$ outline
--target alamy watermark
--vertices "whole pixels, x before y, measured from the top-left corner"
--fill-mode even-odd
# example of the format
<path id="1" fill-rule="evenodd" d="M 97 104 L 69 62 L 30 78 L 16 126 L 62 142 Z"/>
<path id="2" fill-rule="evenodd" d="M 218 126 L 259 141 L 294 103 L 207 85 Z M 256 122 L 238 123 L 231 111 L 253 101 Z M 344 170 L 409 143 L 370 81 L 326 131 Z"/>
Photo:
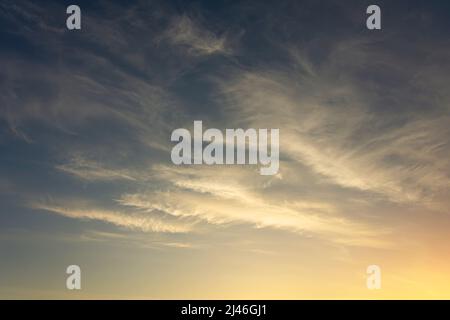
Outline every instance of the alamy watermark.
<path id="1" fill-rule="evenodd" d="M 69 275 L 66 280 L 66 288 L 69 290 L 81 290 L 81 268 L 77 265 L 69 265 L 66 270 L 66 273 Z"/>
<path id="2" fill-rule="evenodd" d="M 251 128 L 244 131 L 244 129 L 225 129 L 225 133 L 216 128 L 209 128 L 203 132 L 203 126 L 202 121 L 194 121 L 193 138 L 190 131 L 183 128 L 179 128 L 173 131 L 171 137 L 171 141 L 178 142 L 173 148 L 171 154 L 172 162 L 177 165 L 190 165 L 194 164 L 221 165 L 245 164 L 254 165 L 260 164 L 260 175 L 274 175 L 278 173 L 279 167 L 279 129 L 255 129 Z M 270 135 L 270 144 L 269 141 L 269 133 Z"/>
<path id="3" fill-rule="evenodd" d="M 77 5 L 71 5 L 67 7 L 66 12 L 69 15 L 66 20 L 66 26 L 68 30 L 80 30 L 81 28 L 81 10 L 79 6 Z"/>
<path id="4" fill-rule="evenodd" d="M 366 272 L 368 276 L 366 280 L 366 285 L 369 290 L 380 289 L 381 289 L 381 268 L 377 265 L 369 265 L 366 270 Z"/>

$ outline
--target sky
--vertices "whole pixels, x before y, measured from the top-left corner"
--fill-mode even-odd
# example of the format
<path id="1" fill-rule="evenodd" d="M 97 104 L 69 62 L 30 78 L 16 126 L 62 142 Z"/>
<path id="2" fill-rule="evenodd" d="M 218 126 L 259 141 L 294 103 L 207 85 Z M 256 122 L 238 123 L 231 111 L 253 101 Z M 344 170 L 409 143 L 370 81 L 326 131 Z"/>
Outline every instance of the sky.
<path id="1" fill-rule="evenodd" d="M 0 5 L 0 299 L 450 299 L 450 2 L 446 1 L 217 1 L 4 1 Z M 173 165 L 171 133 L 178 128 L 192 129 L 195 120 L 202 120 L 204 128 L 278 128 L 280 133 L 280 161 L 278 174 L 263 176 L 256 165 Z M 382 30 L 366 29 L 366 8 L 375 2 L 381 9 Z M 66 289 L 66 267 L 78 264 L 82 275 L 82 290 Z M 81 9 L 81 30 L 66 29 L 66 6 L 76 3 Z M 370 291 L 366 286 L 368 265 L 380 266 L 382 288 Z"/>

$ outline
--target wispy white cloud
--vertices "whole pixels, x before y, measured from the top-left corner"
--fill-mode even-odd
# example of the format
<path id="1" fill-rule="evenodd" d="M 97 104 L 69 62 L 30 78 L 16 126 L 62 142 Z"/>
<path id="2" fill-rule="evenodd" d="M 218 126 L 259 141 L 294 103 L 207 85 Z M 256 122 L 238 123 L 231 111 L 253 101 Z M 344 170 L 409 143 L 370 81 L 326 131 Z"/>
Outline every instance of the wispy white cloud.
<path id="1" fill-rule="evenodd" d="M 435 111 L 426 115 L 422 112 L 412 111 L 417 109 L 416 105 L 407 106 L 410 111 L 387 116 L 383 110 L 386 106 L 373 107 L 373 98 L 355 77 L 353 71 L 346 77 L 341 77 L 340 69 L 334 66 L 337 54 L 351 69 L 353 59 L 370 65 L 371 57 L 364 49 L 357 54 L 358 44 L 351 46 L 339 46 L 330 55 L 330 61 L 325 60 L 321 68 L 313 68 L 311 63 L 301 55 L 294 56 L 294 62 L 299 59 L 303 61 L 296 72 L 267 69 L 256 72 L 237 72 L 229 81 L 221 82 L 223 95 L 227 101 L 227 108 L 234 116 L 231 120 L 237 124 L 252 127 L 265 127 L 270 126 L 280 128 L 282 144 L 281 151 L 287 157 L 307 166 L 336 186 L 364 191 L 385 196 L 388 201 L 421 205 L 439 210 L 445 210 L 447 201 L 444 196 L 450 188 L 450 179 L 447 173 L 450 169 L 449 114 L 438 111 L 440 106 L 429 105 Z M 415 103 L 406 97 L 404 101 Z M 387 66 L 392 62 L 384 61 Z"/>
<path id="2" fill-rule="evenodd" d="M 133 177 L 133 173 L 126 169 L 114 169 L 106 168 L 99 163 L 78 157 L 73 159 L 68 163 L 56 166 L 56 168 L 62 171 L 70 174 L 79 178 L 90 181 L 107 180 L 126 180 L 137 181 L 136 177 Z"/>
<path id="3" fill-rule="evenodd" d="M 231 45 L 227 37 L 223 35 L 219 36 L 198 23 L 187 15 L 185 14 L 174 18 L 173 18 L 170 26 L 162 38 L 164 38 L 171 42 L 172 44 L 181 46 L 186 48 L 188 53 L 195 55 L 228 54 L 232 53 Z"/>
<path id="4" fill-rule="evenodd" d="M 85 208 L 76 203 L 65 205 L 59 205 L 39 203 L 35 203 L 31 205 L 31 208 L 39 210 L 44 210 L 65 216 L 70 218 L 86 220 L 95 220 L 104 222 L 129 229 L 147 232 L 185 233 L 191 231 L 191 227 L 187 224 L 176 222 L 167 221 L 147 213 L 146 214 L 129 212 L 122 212 L 89 207 Z"/>
<path id="5" fill-rule="evenodd" d="M 375 239 L 381 233 L 388 233 L 387 229 L 372 230 L 369 226 L 348 219 L 342 216 L 329 215 L 334 211 L 330 204 L 304 201 L 296 199 L 280 202 L 272 198 L 270 192 L 265 190 L 263 185 L 252 177 L 262 178 L 251 170 L 227 168 L 221 169 L 206 167 L 198 168 L 182 168 L 158 167 L 159 177 L 165 184 L 169 184 L 168 191 L 134 193 L 124 195 L 118 200 L 121 205 L 145 211 L 161 211 L 176 217 L 189 217 L 205 221 L 213 225 L 249 224 L 257 228 L 274 228 L 302 234 L 310 234 L 333 241 L 350 243 L 371 246 L 387 245 L 387 242 Z M 274 179 L 265 177 L 261 179 Z"/>

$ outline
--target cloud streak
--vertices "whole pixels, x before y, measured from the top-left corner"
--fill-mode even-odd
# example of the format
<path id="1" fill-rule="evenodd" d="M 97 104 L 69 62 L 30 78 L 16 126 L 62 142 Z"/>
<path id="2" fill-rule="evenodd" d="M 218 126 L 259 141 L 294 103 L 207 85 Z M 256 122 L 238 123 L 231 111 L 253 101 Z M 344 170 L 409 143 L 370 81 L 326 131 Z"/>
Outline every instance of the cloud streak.
<path id="1" fill-rule="evenodd" d="M 228 55 L 232 53 L 232 50 L 228 39 L 224 36 L 218 36 L 211 31 L 203 27 L 193 20 L 187 14 L 173 18 L 169 28 L 163 35 L 162 39 L 166 39 L 173 45 L 184 47 L 190 55 L 197 56 L 201 56 L 215 54 L 219 54 Z"/>
<path id="2" fill-rule="evenodd" d="M 228 168 L 220 171 L 212 168 L 185 168 L 173 169 L 169 167 L 159 167 L 156 171 L 165 184 L 169 183 L 168 191 L 128 194 L 123 195 L 118 201 L 121 205 L 145 211 L 161 211 L 173 216 L 181 218 L 196 218 L 213 225 L 249 224 L 257 228 L 271 228 L 284 230 L 300 234 L 309 234 L 340 243 L 354 243 L 354 245 L 377 246 L 383 246 L 388 245 L 386 241 L 377 240 L 378 235 L 390 233 L 388 229 L 382 229 L 372 230 L 369 226 L 352 221 L 346 218 L 330 215 L 333 211 L 331 204 L 304 201 L 291 199 L 281 202 L 271 197 L 270 190 L 266 190 L 255 180 L 253 170 L 236 169 Z M 275 179 L 277 178 L 260 178 L 262 180 Z"/>
<path id="3" fill-rule="evenodd" d="M 221 82 L 223 95 L 228 101 L 228 108 L 235 116 L 232 120 L 238 125 L 252 127 L 276 126 L 280 128 L 283 144 L 281 149 L 285 156 L 308 166 L 320 176 L 328 178 L 330 182 L 342 187 L 360 190 L 382 195 L 392 202 L 409 203 L 445 211 L 448 203 L 443 195 L 449 191 L 450 181 L 447 173 L 450 169 L 449 156 L 449 113 L 438 111 L 441 106 L 429 105 L 431 109 L 437 110 L 426 115 L 418 111 L 409 111 L 387 116 L 380 107 L 378 111 L 372 108 L 376 102 L 351 71 L 343 80 L 334 70 L 334 60 L 338 53 L 352 69 L 352 56 L 358 55 L 355 64 L 363 60 L 370 67 L 371 55 L 363 50 L 357 55 L 358 46 L 345 49 L 338 43 L 339 53 L 331 50 L 328 60 L 324 61 L 321 68 L 306 72 L 286 72 L 268 69 L 255 72 L 238 72 L 227 82 Z M 313 66 L 311 62 L 303 59 L 299 67 L 302 71 L 304 65 Z M 408 109 L 416 110 L 413 100 L 405 97 L 404 101 L 412 104 Z M 352 50 L 346 55 L 347 50 Z"/>
<path id="4" fill-rule="evenodd" d="M 126 213 L 95 208 L 81 208 L 79 204 L 72 204 L 70 207 L 54 205 L 49 205 L 37 203 L 30 206 L 37 210 L 43 210 L 58 214 L 69 218 L 85 220 L 96 220 L 133 230 L 148 232 L 179 233 L 185 233 L 191 231 L 191 228 L 187 225 L 175 222 L 171 223 L 157 217 L 146 214 L 132 213 L 128 212 Z"/>

